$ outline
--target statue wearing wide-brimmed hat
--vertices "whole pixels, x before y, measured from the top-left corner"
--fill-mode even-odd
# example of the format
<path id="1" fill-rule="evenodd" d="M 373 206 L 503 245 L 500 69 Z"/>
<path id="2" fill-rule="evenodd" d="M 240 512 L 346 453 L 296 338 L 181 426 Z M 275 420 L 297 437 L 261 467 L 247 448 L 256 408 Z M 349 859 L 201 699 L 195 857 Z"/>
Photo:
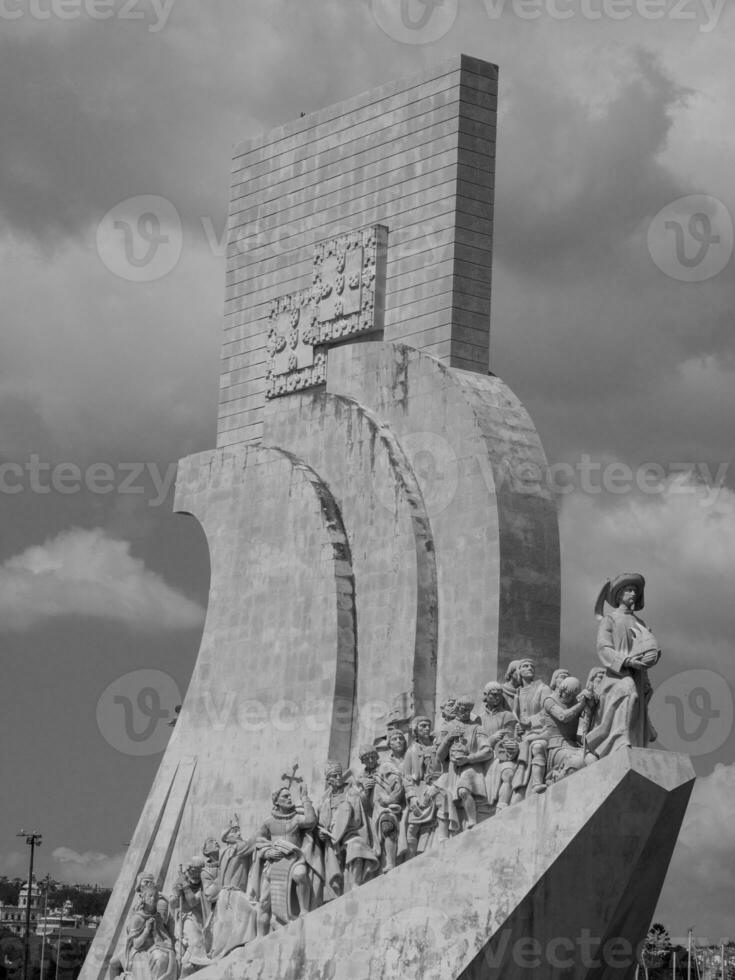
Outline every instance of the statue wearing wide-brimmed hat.
<path id="1" fill-rule="evenodd" d="M 599 621 L 597 653 L 607 672 L 599 685 L 600 703 L 597 724 L 586 735 L 587 748 L 600 758 L 618 749 L 633 746 L 645 746 L 656 737 L 647 716 L 647 705 L 652 691 L 647 672 L 660 659 L 660 650 L 653 634 L 637 614 L 644 607 L 645 579 L 641 574 L 625 572 L 606 582 L 600 592 L 595 607 Z M 605 614 L 605 603 L 612 609 Z"/>

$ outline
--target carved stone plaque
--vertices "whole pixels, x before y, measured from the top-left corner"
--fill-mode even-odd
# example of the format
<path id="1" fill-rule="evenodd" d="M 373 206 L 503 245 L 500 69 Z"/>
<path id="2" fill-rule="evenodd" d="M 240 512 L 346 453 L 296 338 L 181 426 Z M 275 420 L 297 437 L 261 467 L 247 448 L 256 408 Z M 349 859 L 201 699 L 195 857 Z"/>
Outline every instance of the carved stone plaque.
<path id="1" fill-rule="evenodd" d="M 326 383 L 326 346 L 357 336 L 383 332 L 385 279 L 388 228 L 379 225 L 319 242 L 315 248 L 311 289 L 286 295 L 273 301 L 269 312 L 267 389 L 266 396 L 272 398 Z"/>

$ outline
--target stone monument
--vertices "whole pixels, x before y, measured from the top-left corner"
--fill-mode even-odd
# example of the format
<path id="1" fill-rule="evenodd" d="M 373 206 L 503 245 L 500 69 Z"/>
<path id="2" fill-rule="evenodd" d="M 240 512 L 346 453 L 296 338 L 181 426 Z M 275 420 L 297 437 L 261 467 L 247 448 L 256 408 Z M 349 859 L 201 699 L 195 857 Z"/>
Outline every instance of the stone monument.
<path id="1" fill-rule="evenodd" d="M 347 978 L 618 977 L 602 953 L 610 940 L 643 938 L 692 785 L 687 761 L 623 744 L 594 766 L 576 725 L 602 709 L 593 688 L 558 674 L 558 693 L 544 682 L 559 665 L 559 546 L 555 504 L 542 477 L 547 462 L 529 415 L 507 386 L 489 370 L 497 67 L 462 55 L 429 71 L 321 110 L 236 147 L 233 165 L 217 449 L 180 461 L 175 508 L 200 520 L 210 545 L 211 587 L 203 639 L 189 689 L 81 980 L 133 973 L 150 980 L 200 971 L 202 978 Z M 595 932 L 591 965 L 574 954 L 566 967 L 549 966 L 548 945 L 561 937 L 571 944 L 584 928 Z M 545 954 L 541 973 L 524 973 L 517 944 L 530 938 Z M 546 727 L 524 714 L 530 692 Z M 474 712 L 489 681 L 484 719 Z"/>

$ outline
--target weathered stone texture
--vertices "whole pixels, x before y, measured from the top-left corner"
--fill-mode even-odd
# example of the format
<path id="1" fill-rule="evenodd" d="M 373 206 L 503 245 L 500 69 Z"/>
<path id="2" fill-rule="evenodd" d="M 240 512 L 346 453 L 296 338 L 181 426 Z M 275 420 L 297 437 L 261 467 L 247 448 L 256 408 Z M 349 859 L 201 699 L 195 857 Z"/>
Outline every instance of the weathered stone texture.
<path id="1" fill-rule="evenodd" d="M 488 365 L 497 67 L 462 55 L 419 76 L 389 85 L 311 114 L 236 147 L 232 175 L 218 444 L 227 445 L 256 439 L 261 436 L 266 364 L 266 322 L 270 301 L 308 285 L 313 245 L 320 239 L 376 223 L 389 226 L 389 243 L 386 291 L 385 340 L 408 342 L 454 365 L 485 373 Z M 420 304 L 422 288 L 431 290 Z"/>
<path id="2" fill-rule="evenodd" d="M 559 546 L 556 507 L 545 478 L 547 462 L 537 434 L 524 407 L 500 379 L 449 368 L 433 358 L 402 345 L 369 343 L 342 347 L 329 353 L 327 391 L 354 399 L 387 423 L 412 463 L 428 515 L 437 563 L 439 624 L 437 697 L 465 692 L 477 696 L 486 682 L 502 674 L 510 661 L 523 656 L 535 657 L 541 674 L 548 677 L 559 664 Z"/>
<path id="3" fill-rule="evenodd" d="M 395 699 L 401 696 L 418 711 L 434 715 L 436 686 L 437 605 L 436 560 L 428 517 L 414 472 L 392 432 L 382 422 L 353 401 L 318 392 L 272 401 L 265 410 L 263 443 L 295 455 L 318 472 L 338 502 L 349 540 L 355 581 L 358 652 L 355 726 L 352 739 L 353 756 L 360 744 L 381 734 Z"/>
<path id="4" fill-rule="evenodd" d="M 421 980 L 612 980 L 626 980 L 635 970 L 634 950 L 647 931 L 695 779 L 690 760 L 670 753 L 636 749 L 620 751 L 550 788 L 543 796 L 534 796 L 372 882 L 288 925 L 277 933 L 234 951 L 223 963 L 200 972 L 200 980 Z"/>

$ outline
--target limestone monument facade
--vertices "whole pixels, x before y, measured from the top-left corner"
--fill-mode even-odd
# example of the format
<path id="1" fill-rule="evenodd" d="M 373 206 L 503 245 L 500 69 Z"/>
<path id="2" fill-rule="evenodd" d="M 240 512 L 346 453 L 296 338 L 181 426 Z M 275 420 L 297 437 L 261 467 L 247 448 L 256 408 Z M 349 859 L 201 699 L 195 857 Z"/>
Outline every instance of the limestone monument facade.
<path id="1" fill-rule="evenodd" d="M 530 417 L 489 361 L 497 67 L 463 55 L 433 69 L 299 119 L 236 147 L 233 164 L 217 448 L 180 461 L 175 509 L 198 519 L 210 543 L 211 585 L 205 628 L 189 690 L 86 965 L 82 980 L 137 974 L 140 980 L 173 980 L 199 971 L 202 978 L 520 978 L 518 942 L 529 937 L 541 946 L 589 927 L 598 967 L 573 955 L 570 967 L 541 969 L 543 977 L 612 977 L 604 943 L 645 934 L 691 787 L 691 768 L 681 759 L 645 749 L 643 670 L 659 659 L 655 637 L 632 612 L 642 604 L 642 577 L 609 582 L 604 597 L 614 608 L 600 626 L 600 665 L 584 686 L 559 667 L 559 545 L 555 505 L 543 477 L 546 459 Z"/>

